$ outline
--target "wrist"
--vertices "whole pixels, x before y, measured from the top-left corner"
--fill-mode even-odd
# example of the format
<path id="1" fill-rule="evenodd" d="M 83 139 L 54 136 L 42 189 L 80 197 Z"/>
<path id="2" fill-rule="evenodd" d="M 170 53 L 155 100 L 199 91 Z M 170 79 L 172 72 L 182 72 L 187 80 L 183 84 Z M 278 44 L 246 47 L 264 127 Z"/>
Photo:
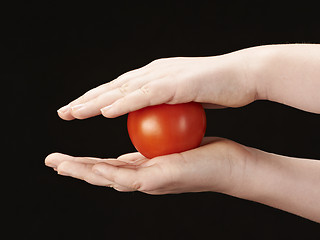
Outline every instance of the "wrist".
<path id="1" fill-rule="evenodd" d="M 225 158 L 230 165 L 224 175 L 227 176 L 224 180 L 223 188 L 220 189 L 222 193 L 249 200 L 261 202 L 261 200 L 268 196 L 269 190 L 273 188 L 272 185 L 277 185 L 279 175 L 279 167 L 277 162 L 273 158 L 273 154 L 268 153 L 254 148 L 244 146 L 229 140 L 226 140 L 228 144 Z"/>
<path id="2" fill-rule="evenodd" d="M 274 47 L 270 46 L 259 46 L 245 49 L 218 56 L 212 58 L 212 64 L 214 71 L 212 75 L 215 78 L 213 78 L 215 89 L 220 89 L 216 82 L 220 83 L 222 78 L 224 85 L 221 85 L 223 89 L 218 93 L 223 92 L 223 94 L 219 100 L 223 101 L 218 104 L 230 107 L 240 107 L 248 104 L 256 100 L 261 100 L 266 99 L 266 95 L 267 91 L 265 81 L 266 77 L 265 74 L 268 69 L 273 69 L 269 67 L 274 55 Z M 213 99 L 212 103 L 217 103 L 216 99 Z M 207 86 L 212 85 L 209 83 L 203 85 Z"/>
<path id="3" fill-rule="evenodd" d="M 230 188 L 230 190 L 227 194 L 244 199 L 255 201 L 257 201 L 262 198 L 266 196 L 259 196 L 265 193 L 264 186 L 264 179 L 267 177 L 272 178 L 272 172 L 273 171 L 269 172 L 269 167 L 267 163 L 267 153 L 250 147 L 245 147 L 248 153 L 246 158 L 244 162 L 240 168 L 241 170 L 238 176 L 238 184 L 232 184 L 237 187 Z"/>
<path id="4" fill-rule="evenodd" d="M 256 156 L 255 150 L 227 139 L 224 139 L 218 142 L 220 142 L 219 150 L 225 154 L 220 157 L 221 163 L 215 160 L 215 165 L 220 163 L 219 172 L 219 185 L 217 189 L 217 180 L 213 181 L 213 185 L 210 190 L 212 191 L 219 192 L 229 195 L 240 197 L 244 196 L 248 188 L 247 182 L 254 172 L 254 168 Z"/>
<path id="5" fill-rule="evenodd" d="M 273 64 L 275 56 L 277 56 L 277 51 L 278 47 L 275 45 L 267 45 L 261 46 L 253 47 L 242 50 L 235 52 L 241 56 L 241 60 L 243 71 L 243 75 L 245 76 L 247 84 L 250 85 L 253 90 L 255 95 L 254 100 L 269 100 L 268 93 L 268 87 L 270 84 L 272 73 L 274 67 Z"/>

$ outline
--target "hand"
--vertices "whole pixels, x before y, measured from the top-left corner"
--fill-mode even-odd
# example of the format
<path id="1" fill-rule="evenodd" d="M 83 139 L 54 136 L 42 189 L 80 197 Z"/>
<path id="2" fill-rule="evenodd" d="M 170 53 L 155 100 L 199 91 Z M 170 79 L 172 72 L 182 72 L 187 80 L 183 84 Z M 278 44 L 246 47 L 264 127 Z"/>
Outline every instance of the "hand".
<path id="1" fill-rule="evenodd" d="M 131 153 L 123 155 L 116 159 L 104 159 L 80 157 L 73 157 L 58 153 L 54 153 L 48 156 L 45 161 L 45 165 L 55 168 L 59 174 L 74 177 L 95 185 L 112 187 L 119 191 L 139 191 L 151 194 L 159 194 L 189 192 L 211 191 L 226 192 L 233 192 L 241 183 L 244 167 L 250 157 L 250 151 L 245 147 L 234 142 L 224 139 L 211 137 L 213 138 L 205 138 L 201 147 L 185 152 L 158 157 L 148 160 L 139 153 Z"/>
<path id="2" fill-rule="evenodd" d="M 151 105 L 155 105 L 164 103 L 173 104 L 189 102 L 193 101 L 196 102 L 205 103 L 204 107 L 214 108 L 223 106 L 228 107 L 236 107 L 245 105 L 255 100 L 256 95 L 256 87 L 247 74 L 247 66 L 245 66 L 244 54 L 235 51 L 235 53 L 214 57 L 175 58 L 161 59 L 154 61 L 147 65 L 138 69 L 128 72 L 122 75 L 115 80 L 100 86 L 89 91 L 66 106 L 58 110 L 58 114 L 62 119 L 71 120 L 75 118 L 79 119 L 83 119 L 98 115 L 102 113 L 105 117 L 116 117 L 135 110 Z"/>
<path id="3" fill-rule="evenodd" d="M 205 138 L 201 147 L 185 152 L 148 159 L 144 158 L 140 153 L 131 153 L 123 155 L 116 159 L 102 159 L 96 158 L 74 157 L 58 153 L 54 153 L 48 156 L 45 161 L 46 165 L 52 167 L 57 170 L 59 174 L 73 177 L 84 180 L 95 185 L 112 187 L 119 191 L 139 191 L 151 194 L 161 194 L 190 192 L 213 191 L 223 193 L 245 199 L 262 203 L 271 206 L 320 222 L 320 210 L 318 202 L 320 198 L 319 177 L 320 162 L 315 160 L 286 157 L 268 153 L 252 148 L 243 146 L 229 140 L 218 138 Z"/>
<path id="4" fill-rule="evenodd" d="M 257 99 L 271 100 L 316 113 L 320 113 L 320 100 L 318 92 L 320 85 L 319 56 L 320 48 L 318 44 L 291 44 L 255 47 L 216 57 L 188 58 L 174 58 L 157 60 L 141 68 L 124 74 L 115 80 L 91 90 L 58 111 L 59 116 L 65 120 L 82 119 L 102 114 L 106 117 L 115 117 L 151 105 L 164 103 L 173 104 L 193 101 L 203 103 L 205 107 L 237 107 L 245 105 Z M 320 164 L 317 160 L 286 157 L 243 146 L 228 140 L 217 138 L 212 138 L 199 148 L 176 154 L 147 159 L 138 153 L 127 154 L 115 159 L 79 158 L 56 153 L 48 156 L 45 161 L 47 165 L 57 170 L 59 174 L 72 176 L 96 185 L 111 186 L 120 191 L 140 191 L 153 194 L 207 191 L 215 191 L 258 202 L 271 206 L 320 222 L 320 209 L 318 204 L 320 197 L 319 174 Z"/>

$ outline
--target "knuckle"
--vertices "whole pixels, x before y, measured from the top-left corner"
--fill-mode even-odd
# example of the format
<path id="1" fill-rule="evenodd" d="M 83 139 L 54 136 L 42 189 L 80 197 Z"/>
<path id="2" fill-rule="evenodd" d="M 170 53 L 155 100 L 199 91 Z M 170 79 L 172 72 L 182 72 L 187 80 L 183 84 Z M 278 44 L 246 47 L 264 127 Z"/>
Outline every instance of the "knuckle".
<path id="1" fill-rule="evenodd" d="M 128 93 L 129 87 L 128 83 L 125 83 L 123 84 L 118 88 L 121 94 L 123 95 L 127 95 Z"/>
<path id="2" fill-rule="evenodd" d="M 84 174 L 83 178 L 81 179 L 90 184 L 96 184 L 96 179 L 95 175 L 91 172 L 90 173 Z"/>
<path id="3" fill-rule="evenodd" d="M 128 71 L 119 76 L 118 79 L 124 79 L 130 76 L 130 75 L 135 73 L 139 71 L 141 69 L 135 69 Z"/>
<path id="4" fill-rule="evenodd" d="M 115 85 L 116 80 L 111 80 L 113 81 L 110 81 L 106 83 L 103 84 L 102 87 L 104 90 L 108 90 L 110 88 L 114 85 Z"/>
<path id="5" fill-rule="evenodd" d="M 141 87 L 140 90 L 143 94 L 149 94 L 151 90 L 151 89 L 150 85 L 145 85 Z"/>
<path id="6" fill-rule="evenodd" d="M 121 181 L 121 174 L 119 174 L 120 169 L 119 168 L 115 168 L 113 172 L 112 170 L 109 175 L 108 173 L 108 180 L 113 183 L 117 183 Z"/>
<path id="7" fill-rule="evenodd" d="M 139 188 L 134 188 L 137 190 L 141 192 L 147 193 L 149 194 L 153 194 L 151 193 L 155 192 L 159 191 L 158 185 L 157 187 L 155 184 L 144 183 L 140 183 L 140 184 Z"/>
<path id="8" fill-rule="evenodd" d="M 147 66 L 152 66 L 158 63 L 157 62 L 158 59 L 154 59 L 156 60 L 152 60 Z"/>
<path id="9" fill-rule="evenodd" d="M 83 96 L 82 96 L 78 97 L 78 98 L 74 100 L 69 103 L 69 106 L 72 107 L 79 104 L 79 103 L 83 101 Z"/>
<path id="10" fill-rule="evenodd" d="M 152 96 L 150 99 L 150 104 L 152 105 L 160 103 L 172 103 L 172 101 L 175 96 L 175 90 L 173 86 L 172 88 L 172 84 L 169 85 L 161 82 L 157 82 L 155 83 L 154 83 L 150 86 L 146 86 L 146 92 L 144 93 L 147 93 Z"/>
<path id="11" fill-rule="evenodd" d="M 112 81 L 109 83 L 113 84 L 121 81 L 126 78 L 126 77 L 128 73 L 127 71 L 126 73 L 124 73 L 120 75 Z"/>
<path id="12" fill-rule="evenodd" d="M 126 77 L 126 74 L 128 73 L 125 73 L 110 81 L 104 84 L 103 85 L 103 89 L 106 91 L 117 88 L 118 87 L 125 81 Z"/>
<path id="13" fill-rule="evenodd" d="M 104 101 L 104 95 L 102 94 L 100 95 L 99 95 L 95 98 L 90 101 L 91 104 L 93 105 L 100 106 Z"/>
<path id="14" fill-rule="evenodd" d="M 150 65 L 150 66 L 159 64 L 165 62 L 166 59 L 164 58 L 158 58 L 160 59 L 156 59 L 150 62 L 148 65 Z"/>
<path id="15" fill-rule="evenodd" d="M 145 189 L 145 184 L 143 184 L 143 182 L 139 179 L 137 179 L 133 181 L 130 187 L 131 188 L 135 189 L 136 190 L 143 191 L 144 187 Z"/>
<path id="16" fill-rule="evenodd" d="M 86 92 L 81 96 L 79 98 L 80 101 L 84 100 L 88 97 L 94 92 L 95 92 L 98 87 L 95 87 L 91 89 Z"/>
<path id="17" fill-rule="evenodd" d="M 161 58 L 154 60 L 159 63 L 162 63 L 167 61 L 167 58 Z"/>
<path id="18" fill-rule="evenodd" d="M 84 181 L 90 184 L 93 184 L 93 180 L 92 176 L 85 175 L 83 178 L 83 182 Z"/>
<path id="19" fill-rule="evenodd" d="M 150 181 L 150 177 L 154 177 L 146 172 L 145 172 L 141 169 L 142 170 L 137 170 L 141 172 L 140 173 L 137 178 L 135 178 L 131 185 L 129 187 L 142 192 L 149 192 L 155 189 L 152 183 L 154 181 Z"/>

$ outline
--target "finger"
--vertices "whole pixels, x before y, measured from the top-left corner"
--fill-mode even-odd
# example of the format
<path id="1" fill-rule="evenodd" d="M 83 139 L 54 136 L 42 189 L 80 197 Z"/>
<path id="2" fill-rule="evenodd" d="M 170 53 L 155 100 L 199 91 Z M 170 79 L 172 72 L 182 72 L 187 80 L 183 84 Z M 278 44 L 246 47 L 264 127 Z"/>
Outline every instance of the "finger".
<path id="1" fill-rule="evenodd" d="M 123 74 L 116 79 L 110 82 L 101 85 L 95 88 L 90 90 L 78 98 L 67 105 L 63 107 L 58 110 L 58 115 L 63 119 L 67 120 L 71 120 L 75 118 L 72 114 L 72 110 L 71 107 L 81 104 L 83 104 L 95 98 L 104 93 L 112 90 L 120 86 L 126 82 L 133 78 L 137 78 L 145 74 L 147 68 L 143 67 L 142 68 L 136 69 Z"/>
<path id="2" fill-rule="evenodd" d="M 76 157 L 60 153 L 53 153 L 49 155 L 48 155 L 45 160 L 45 165 L 49 166 L 50 167 L 55 167 L 55 168 L 61 163 L 65 161 L 70 161 L 82 163 L 93 163 L 91 164 L 97 163 L 102 161 L 102 159 L 90 157 Z"/>
<path id="3" fill-rule="evenodd" d="M 110 181 L 122 186 L 130 189 L 139 190 L 143 189 L 142 181 L 143 177 L 143 173 L 141 170 L 143 169 L 135 169 L 123 168 L 100 163 L 101 164 L 95 164 L 92 168 L 93 171 L 97 174 L 99 174 Z"/>
<path id="4" fill-rule="evenodd" d="M 49 155 L 48 155 L 45 160 L 45 165 L 46 165 L 53 168 L 57 168 L 57 166 L 61 163 L 65 161 L 69 161 L 81 163 L 89 163 L 94 164 L 104 162 L 102 163 L 107 163 L 112 165 L 117 166 L 127 165 L 127 162 L 112 158 L 106 158 L 106 159 L 91 157 L 76 157 L 60 153 L 53 153 Z"/>
<path id="5" fill-rule="evenodd" d="M 133 191 L 133 189 L 128 188 L 115 183 L 107 179 L 100 175 L 95 174 L 92 170 L 92 164 L 86 164 L 74 162 L 66 161 L 64 162 L 63 162 L 58 166 L 57 170 L 60 175 L 69 176 L 82 180 L 94 185 L 112 187 L 120 191 Z"/>
<path id="6" fill-rule="evenodd" d="M 58 153 L 52 153 L 48 155 L 45 159 L 45 161 L 44 161 L 46 166 L 54 168 L 58 168 L 56 167 L 65 159 L 67 159 L 72 156 L 69 156 L 64 154 Z"/>
<path id="7" fill-rule="evenodd" d="M 71 112 L 71 108 L 69 104 L 65 106 L 64 106 L 57 110 L 57 113 L 60 118 L 65 120 L 69 120 L 67 121 L 75 119 L 72 115 Z"/>
<path id="8" fill-rule="evenodd" d="M 101 109 L 103 116 L 110 118 L 117 117 L 124 114 L 149 106 L 156 105 L 164 103 L 167 103 L 174 98 L 174 88 L 169 88 L 164 84 L 163 84 L 161 79 L 158 80 L 144 85 L 138 89 L 133 92 L 114 102 L 113 104 Z"/>
<path id="9" fill-rule="evenodd" d="M 99 164 L 95 164 L 92 168 L 96 173 L 101 175 L 107 179 L 115 183 L 125 187 L 143 192 L 154 194 L 160 193 L 164 190 L 169 188 L 174 187 L 171 183 L 176 183 L 177 179 L 180 175 L 180 168 L 175 166 L 175 162 L 183 162 L 185 161 L 181 158 L 181 154 L 173 154 L 169 155 L 156 157 L 146 162 L 146 166 L 141 167 L 134 169 L 130 169 L 122 167 L 111 166 L 111 165 L 101 163 Z M 148 163 L 153 161 L 153 163 L 149 164 Z"/>
<path id="10" fill-rule="evenodd" d="M 57 168 L 57 172 L 61 175 L 70 176 L 78 179 L 83 180 L 91 184 L 102 186 L 108 186 L 114 184 L 110 180 L 106 179 L 99 175 L 95 174 L 92 170 L 92 164 L 76 163 L 78 162 L 63 161 L 65 162 L 60 163 Z"/>
<path id="11" fill-rule="evenodd" d="M 113 80 L 115 81 L 109 82 L 89 91 L 77 99 L 73 101 L 67 105 L 63 107 L 58 110 L 58 114 L 62 119 L 67 120 L 72 120 L 78 117 L 74 114 L 78 112 L 80 113 L 83 112 L 80 110 L 87 110 L 89 109 L 85 107 L 85 103 L 92 100 L 105 93 L 111 91 L 115 88 L 120 84 L 120 80 L 119 82 L 114 82 L 117 80 Z M 98 114 L 93 113 L 89 113 L 90 116 L 90 114 L 93 116 Z M 81 119 L 83 118 L 79 117 L 77 118 Z"/>
<path id="12" fill-rule="evenodd" d="M 81 104 L 76 105 L 71 107 L 71 113 L 75 118 L 79 119 L 83 119 L 95 116 L 102 114 L 101 113 L 100 109 L 109 106 L 118 100 L 123 98 L 140 88 L 147 82 L 152 80 L 157 77 L 157 73 L 146 73 L 138 78 L 132 79 L 128 81 L 114 89 L 101 94 L 95 98 L 91 100 Z"/>
<path id="13" fill-rule="evenodd" d="M 104 93 L 93 99 L 85 103 L 79 104 L 72 107 L 71 108 L 70 114 L 75 118 L 79 119 L 83 119 L 95 116 L 102 114 L 101 113 L 100 109 L 111 104 L 120 98 L 124 96 L 126 90 L 125 89 L 126 84 L 123 85 L 123 86 Z"/>
<path id="14" fill-rule="evenodd" d="M 117 88 L 126 82 L 134 78 L 139 78 L 147 73 L 145 66 L 140 68 L 129 71 L 121 75 L 117 78 L 114 80 L 107 83 L 101 85 L 95 88 L 90 90 L 83 95 L 77 99 L 71 102 L 70 105 L 73 106 L 83 103 L 87 102 L 106 92 L 110 91 L 116 88 Z"/>
<path id="15" fill-rule="evenodd" d="M 102 108 L 110 105 L 119 99 L 134 91 L 142 85 L 144 84 L 145 78 L 143 78 L 138 80 L 131 83 L 125 83 L 114 89 L 101 94 L 95 98 L 91 100 L 81 104 L 76 105 L 71 107 L 71 113 L 75 118 L 79 119 L 83 119 L 95 116 L 102 114 L 101 113 L 100 109 Z"/>

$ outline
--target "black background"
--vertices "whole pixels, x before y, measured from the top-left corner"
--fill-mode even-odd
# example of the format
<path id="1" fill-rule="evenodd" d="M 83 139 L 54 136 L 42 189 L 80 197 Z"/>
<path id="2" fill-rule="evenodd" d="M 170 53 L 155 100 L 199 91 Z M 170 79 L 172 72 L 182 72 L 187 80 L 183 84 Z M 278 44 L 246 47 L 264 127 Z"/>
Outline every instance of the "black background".
<path id="1" fill-rule="evenodd" d="M 206 56 L 217 55 L 257 45 L 281 43 L 320 43 L 318 2 L 222 1 L 152 1 L 148 3 L 124 1 L 97 3 L 89 1 L 85 3 L 59 4 L 55 1 L 29 2 L 14 2 L 2 8 L 2 56 L 5 62 L 2 74 L 3 88 L 3 117 L 10 122 L 4 125 L 5 139 L 10 154 L 2 160 L 11 165 L 7 168 L 3 167 L 4 184 L 8 190 L 4 197 L 9 203 L 2 208 L 8 215 L 7 221 L 12 236 L 21 234 L 25 239 L 46 239 L 57 238 L 66 239 L 123 238 L 142 239 L 201 239 L 205 237 L 225 239 L 320 239 L 319 224 L 270 207 L 216 193 L 189 193 L 174 195 L 153 196 L 137 192 L 131 193 L 121 193 L 102 187 L 97 187 L 75 179 L 59 176 L 51 169 L 44 166 L 44 159 L 49 153 L 57 151 L 77 156 L 115 157 L 134 150 L 126 131 L 126 115 L 112 120 L 100 116 L 90 119 L 67 122 L 58 118 L 56 110 L 90 89 L 115 78 L 125 72 L 142 66 L 158 58 L 177 56 Z M 271 102 L 259 101 L 241 108 L 207 111 L 208 126 L 206 135 L 225 137 L 246 145 L 284 155 L 320 159 L 320 116 Z"/>

